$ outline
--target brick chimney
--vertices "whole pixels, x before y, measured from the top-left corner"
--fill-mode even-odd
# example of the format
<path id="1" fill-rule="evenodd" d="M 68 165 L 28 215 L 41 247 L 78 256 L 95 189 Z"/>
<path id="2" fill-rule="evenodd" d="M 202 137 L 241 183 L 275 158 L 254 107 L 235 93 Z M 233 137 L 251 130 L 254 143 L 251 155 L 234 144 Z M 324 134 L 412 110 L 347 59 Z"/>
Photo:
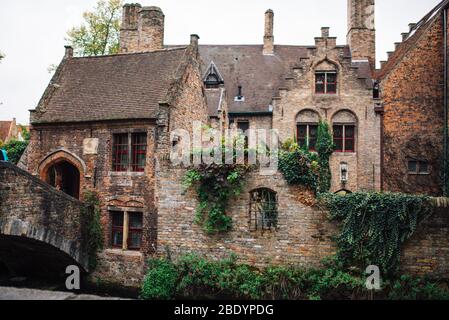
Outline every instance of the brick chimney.
<path id="1" fill-rule="evenodd" d="M 375 0 L 348 0 L 348 27 L 347 42 L 351 50 L 353 60 L 364 60 L 366 59 L 370 61 L 371 67 L 374 71 L 375 66 L 376 46 L 375 42 L 376 38 L 375 23 Z"/>
<path id="2" fill-rule="evenodd" d="M 161 9 L 153 6 L 149 7 L 143 7 L 139 4 L 125 4 L 123 10 L 122 25 L 120 35 L 120 52 L 123 53 L 149 52 L 157 50 L 163 49 L 164 45 L 164 29 L 165 17 Z"/>
<path id="3" fill-rule="evenodd" d="M 263 54 L 266 55 L 273 55 L 274 53 L 274 14 L 273 10 L 270 9 L 266 11 L 265 16 L 265 28 L 264 41 Z"/>

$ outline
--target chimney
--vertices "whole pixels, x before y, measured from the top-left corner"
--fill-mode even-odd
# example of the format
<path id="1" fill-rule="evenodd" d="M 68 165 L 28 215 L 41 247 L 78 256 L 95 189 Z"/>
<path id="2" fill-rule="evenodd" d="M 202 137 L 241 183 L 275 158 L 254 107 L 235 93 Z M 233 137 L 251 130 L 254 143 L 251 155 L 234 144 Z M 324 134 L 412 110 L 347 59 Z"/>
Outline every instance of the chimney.
<path id="1" fill-rule="evenodd" d="M 274 26 L 274 14 L 273 10 L 270 9 L 266 11 L 265 16 L 265 30 L 264 41 L 263 54 L 266 55 L 273 55 L 274 53 L 274 30 L 273 32 Z"/>
<path id="2" fill-rule="evenodd" d="M 193 46 L 198 47 L 200 37 L 196 34 L 192 34 L 190 37 L 190 45 Z"/>
<path id="3" fill-rule="evenodd" d="M 139 36 L 139 51 L 142 52 L 153 51 L 163 49 L 164 45 L 164 25 L 165 17 L 161 9 L 158 7 L 150 6 L 152 7 L 143 7 L 139 12 L 138 30 Z"/>
<path id="4" fill-rule="evenodd" d="M 376 65 L 375 61 L 376 51 L 376 46 L 375 42 L 376 38 L 375 23 L 375 0 L 348 0 L 348 27 L 347 42 L 351 50 L 353 60 L 369 60 L 371 65 L 372 70 L 374 70 Z"/>
<path id="5" fill-rule="evenodd" d="M 122 25 L 120 33 L 120 52 L 123 53 L 149 52 L 162 49 L 164 48 L 164 23 L 165 17 L 161 9 L 153 6 L 149 7 L 143 7 L 139 4 L 126 4 L 123 8 Z"/>
<path id="6" fill-rule="evenodd" d="M 322 27 L 321 30 L 321 37 L 324 38 L 328 38 L 330 34 L 330 28 L 328 27 Z"/>
<path id="7" fill-rule="evenodd" d="M 63 58 L 67 59 L 71 59 L 73 56 L 73 52 L 74 52 L 72 47 L 70 46 L 65 46 L 65 57 Z"/>
<path id="8" fill-rule="evenodd" d="M 138 29 L 138 20 L 139 12 L 141 8 L 141 4 L 126 4 L 123 6 L 122 23 L 120 33 L 120 53 L 127 53 L 138 52 L 138 42 L 139 38 Z"/>

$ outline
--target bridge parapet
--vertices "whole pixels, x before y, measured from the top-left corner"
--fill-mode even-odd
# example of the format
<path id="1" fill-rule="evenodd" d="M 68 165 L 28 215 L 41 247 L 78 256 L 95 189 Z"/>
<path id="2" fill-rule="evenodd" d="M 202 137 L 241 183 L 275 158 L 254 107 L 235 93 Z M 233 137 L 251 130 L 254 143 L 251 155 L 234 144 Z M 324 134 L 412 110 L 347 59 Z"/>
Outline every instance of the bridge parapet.
<path id="1" fill-rule="evenodd" d="M 84 249 L 81 219 L 83 203 L 54 188 L 27 172 L 9 163 L 0 162 L 0 236 L 20 237 L 50 245 L 70 256 L 73 260 L 87 271 L 88 259 Z"/>

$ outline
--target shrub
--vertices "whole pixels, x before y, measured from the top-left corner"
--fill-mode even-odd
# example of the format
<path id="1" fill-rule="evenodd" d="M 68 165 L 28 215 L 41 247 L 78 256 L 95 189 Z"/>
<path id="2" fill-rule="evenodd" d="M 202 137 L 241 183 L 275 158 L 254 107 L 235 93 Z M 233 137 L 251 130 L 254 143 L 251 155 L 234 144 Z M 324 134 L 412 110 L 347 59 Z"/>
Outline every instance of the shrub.
<path id="1" fill-rule="evenodd" d="M 10 162 L 14 164 L 17 164 L 25 151 L 28 145 L 28 141 L 24 141 L 12 140 L 2 146 L 1 148 L 6 150 Z"/>
<path id="2" fill-rule="evenodd" d="M 176 286 L 178 278 L 178 272 L 174 264 L 168 259 L 163 258 L 161 259 L 153 259 L 149 261 L 149 269 L 144 281 L 141 293 L 141 298 L 150 300 L 168 300 L 173 298 L 176 292 Z"/>

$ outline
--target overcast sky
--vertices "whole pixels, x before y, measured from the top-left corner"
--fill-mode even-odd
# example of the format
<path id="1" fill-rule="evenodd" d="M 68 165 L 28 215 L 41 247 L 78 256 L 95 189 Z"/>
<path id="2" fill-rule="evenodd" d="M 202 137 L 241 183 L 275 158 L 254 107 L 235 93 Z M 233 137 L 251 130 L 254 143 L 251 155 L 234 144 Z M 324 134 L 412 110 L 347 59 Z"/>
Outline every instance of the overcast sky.
<path id="1" fill-rule="evenodd" d="M 320 27 L 327 26 L 331 28 L 331 36 L 337 36 L 338 44 L 345 44 L 347 28 L 347 0 L 228 0 L 224 1 L 208 0 L 141 0 L 141 5 L 156 5 L 161 7 L 166 17 L 166 27 L 165 40 L 166 44 L 181 44 L 188 43 L 190 33 L 200 34 L 200 44 L 262 44 L 264 23 L 264 13 L 269 7 L 275 11 L 275 40 L 276 44 L 308 45 L 314 43 L 314 37 L 320 35 Z M 66 31 L 72 27 L 81 23 L 83 12 L 94 7 L 97 0 L 0 0 L 0 51 L 7 56 L 0 64 L 0 121 L 15 118 L 21 123 L 29 123 L 29 109 L 35 108 L 51 77 L 47 70 L 49 65 L 59 63 L 64 53 Z M 394 43 L 401 40 L 400 33 L 408 30 L 408 24 L 419 20 L 441 0 L 376 0 L 377 55 L 378 61 L 386 59 L 386 52 L 394 49 Z"/>

